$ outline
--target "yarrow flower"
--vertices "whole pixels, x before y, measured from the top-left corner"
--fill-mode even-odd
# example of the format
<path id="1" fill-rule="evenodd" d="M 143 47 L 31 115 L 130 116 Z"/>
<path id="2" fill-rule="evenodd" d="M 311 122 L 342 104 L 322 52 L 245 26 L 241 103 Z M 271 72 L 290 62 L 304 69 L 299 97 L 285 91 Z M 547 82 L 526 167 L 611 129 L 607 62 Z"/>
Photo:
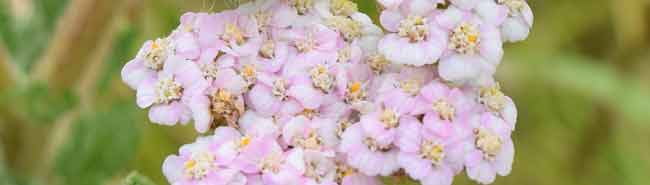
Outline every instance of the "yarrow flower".
<path id="1" fill-rule="evenodd" d="M 149 111 L 149 120 L 156 124 L 171 125 L 193 123 L 196 131 L 203 134 L 192 143 L 183 145 L 177 154 L 167 156 L 161 169 L 170 184 L 267 185 L 336 185 L 379 185 L 381 176 L 403 175 L 426 185 L 451 185 L 454 177 L 464 170 L 469 178 L 482 184 L 491 184 L 497 175 L 504 176 L 510 173 L 514 155 L 514 144 L 511 137 L 516 125 L 517 113 L 514 101 L 506 95 L 501 85 L 493 76 L 503 56 L 503 43 L 521 41 L 527 37 L 533 22 L 532 10 L 524 0 L 378 0 L 381 10 L 378 27 L 352 0 L 271 0 L 243 3 L 236 9 L 213 13 L 187 13 L 181 16 L 180 25 L 167 36 L 145 42 L 134 58 L 125 64 L 121 72 L 122 79 L 129 88 L 136 91 L 136 105 Z"/>

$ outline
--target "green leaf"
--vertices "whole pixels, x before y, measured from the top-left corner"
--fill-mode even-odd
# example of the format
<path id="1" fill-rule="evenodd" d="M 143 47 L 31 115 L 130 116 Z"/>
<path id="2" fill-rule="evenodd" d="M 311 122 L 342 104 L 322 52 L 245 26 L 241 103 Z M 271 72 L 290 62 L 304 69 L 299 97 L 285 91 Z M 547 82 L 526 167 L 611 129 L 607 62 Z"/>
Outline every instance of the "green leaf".
<path id="1" fill-rule="evenodd" d="M 123 185 L 157 185 L 147 177 L 142 175 L 136 171 L 133 171 L 126 177 L 123 183 Z"/>
<path id="2" fill-rule="evenodd" d="M 378 11 L 378 6 L 376 3 L 376 1 L 362 0 L 355 0 L 356 4 L 357 3 L 359 11 L 366 14 L 376 23 L 378 23 L 379 12 Z"/>
<path id="3" fill-rule="evenodd" d="M 137 144 L 139 139 L 140 127 L 135 124 L 135 112 L 138 112 L 129 104 L 120 104 L 114 106 L 109 110 L 83 115 L 73 126 L 72 132 L 68 139 L 59 151 L 56 159 L 55 168 L 57 174 L 63 177 L 65 184 L 84 185 L 97 184 L 113 175 L 119 170 L 125 167 L 135 154 Z"/>

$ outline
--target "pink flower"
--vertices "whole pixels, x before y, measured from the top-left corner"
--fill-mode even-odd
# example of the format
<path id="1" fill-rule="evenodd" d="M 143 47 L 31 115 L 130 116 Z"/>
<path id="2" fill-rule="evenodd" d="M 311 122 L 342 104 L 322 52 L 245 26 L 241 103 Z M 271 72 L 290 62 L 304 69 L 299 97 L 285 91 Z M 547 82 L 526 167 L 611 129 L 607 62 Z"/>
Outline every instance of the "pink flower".
<path id="1" fill-rule="evenodd" d="M 445 48 L 447 41 L 443 30 L 436 26 L 433 17 L 438 13 L 435 12 L 436 2 L 428 0 L 413 0 L 404 2 L 397 8 L 384 10 L 379 17 L 382 25 L 389 33 L 378 43 L 378 52 L 384 55 L 390 61 L 397 64 L 403 64 L 419 66 L 436 63 Z"/>
<path id="2" fill-rule="evenodd" d="M 380 145 L 375 141 L 377 140 L 364 132 L 360 124 L 354 124 L 345 130 L 342 136 L 341 144 L 339 146 L 339 151 L 347 155 L 347 161 L 349 165 L 357 169 L 362 173 L 372 176 L 378 175 L 387 176 L 391 174 L 399 169 L 399 165 L 397 161 L 397 154 L 398 150 L 390 145 Z"/>
<path id="3" fill-rule="evenodd" d="M 278 143 L 272 138 L 262 137 L 260 138 L 252 139 L 241 151 L 232 165 L 249 174 L 261 174 L 261 179 L 264 184 L 277 185 L 298 184 L 301 171 L 300 170 L 301 166 L 303 166 L 302 153 L 294 152 L 284 152 Z"/>
<path id="4" fill-rule="evenodd" d="M 387 106 L 392 107 L 403 113 L 407 113 L 411 112 L 416 104 L 416 97 L 423 85 L 427 83 L 433 79 L 434 72 L 430 69 L 419 67 L 421 68 L 411 67 L 403 67 L 398 74 L 384 74 L 387 78 L 382 78 L 379 83 L 374 89 L 375 90 L 374 95 L 376 101 L 381 102 Z"/>
<path id="5" fill-rule="evenodd" d="M 517 117 L 517 110 L 514 101 L 509 97 L 504 94 L 501 90 L 500 84 L 492 80 L 478 88 L 474 90 L 476 98 L 481 105 L 483 105 L 483 111 L 490 112 L 504 120 L 513 131 L 515 128 Z"/>
<path id="6" fill-rule="evenodd" d="M 296 62 L 316 64 L 320 64 L 328 62 L 332 62 L 336 61 L 337 55 L 337 51 L 342 45 L 343 41 L 338 33 L 322 25 L 317 24 L 308 27 L 300 28 L 293 28 L 286 30 L 281 30 L 277 35 L 280 39 L 288 41 L 297 51 L 297 55 L 291 60 Z"/>
<path id="7" fill-rule="evenodd" d="M 267 136 L 273 138 L 277 138 L 281 133 L 282 125 L 276 121 L 271 117 L 266 117 L 262 116 L 256 112 L 251 110 L 247 110 L 240 118 L 238 124 L 243 133 L 250 136 Z"/>
<path id="8" fill-rule="evenodd" d="M 514 42 L 521 41 L 527 38 L 529 34 L 530 30 L 533 25 L 533 14 L 531 8 L 525 0 L 500 0 L 496 1 L 497 7 L 493 8 L 496 5 L 490 5 L 496 3 L 493 1 L 487 1 L 480 4 L 489 4 L 481 11 L 476 11 L 480 14 L 494 14 L 493 11 L 500 11 L 505 12 L 505 19 L 502 23 L 500 29 L 503 40 L 507 42 Z"/>
<path id="9" fill-rule="evenodd" d="M 248 94 L 251 105 L 256 111 L 262 115 L 267 116 L 275 115 L 279 116 L 294 115 L 306 109 L 316 110 L 321 106 L 323 99 L 323 94 L 316 89 L 312 87 L 310 81 L 307 77 L 301 76 L 288 77 L 287 75 L 279 76 L 262 73 L 258 75 L 258 84 L 255 85 Z"/>
<path id="10" fill-rule="evenodd" d="M 208 15 L 207 13 L 195 13 L 189 12 L 182 15 L 180 20 L 180 24 L 178 28 L 171 34 L 171 41 L 175 47 L 176 55 L 180 56 L 186 59 L 194 60 L 198 58 L 201 52 L 201 50 L 198 39 L 198 32 L 199 24 L 202 20 L 202 19 Z"/>
<path id="11" fill-rule="evenodd" d="M 293 153 L 301 153 L 302 159 L 301 158 L 302 163 L 300 163 L 297 169 L 301 172 L 301 184 L 310 185 L 336 185 L 337 171 L 337 167 L 334 158 L 331 154 L 318 151 L 310 150 L 305 150 L 301 148 L 297 148 L 292 150 Z"/>
<path id="12" fill-rule="evenodd" d="M 468 176 L 472 179 L 482 184 L 489 184 L 493 182 L 497 174 L 502 176 L 509 175 L 514 156 L 514 146 L 510 137 L 511 129 L 503 120 L 490 113 L 483 113 L 471 122 L 472 133 L 465 139 L 464 143 L 467 154 L 465 157 L 465 164 Z"/>
<path id="13" fill-rule="evenodd" d="M 239 117 L 245 110 L 243 93 L 246 87 L 246 81 L 231 68 L 219 68 L 216 63 L 211 62 L 207 64 L 203 64 L 203 74 L 206 79 L 205 83 L 200 84 L 200 90 L 196 91 L 191 97 L 189 103 L 195 122 L 195 126 L 196 130 L 203 133 L 207 131 L 214 120 L 221 120 L 227 122 L 230 126 L 235 126 Z"/>
<path id="14" fill-rule="evenodd" d="M 430 133 L 426 130 L 421 128 L 422 126 L 417 120 L 407 121 L 402 123 L 399 128 L 399 138 L 398 145 L 400 148 L 400 152 L 398 155 L 398 161 L 401 166 L 409 176 L 415 179 L 420 180 L 423 185 L 451 185 L 454 176 L 462 170 L 463 164 L 463 145 L 459 140 L 451 138 L 442 138 Z"/>
<path id="15" fill-rule="evenodd" d="M 411 113 L 414 115 L 424 114 L 423 122 L 424 124 L 424 128 L 429 130 L 440 137 L 446 138 L 452 136 L 456 133 L 460 132 L 459 129 L 464 129 L 475 108 L 475 104 L 464 95 L 462 91 L 456 88 L 451 88 L 437 81 L 432 81 L 426 86 L 422 88 L 415 104 L 416 104 L 414 109 Z"/>
<path id="16" fill-rule="evenodd" d="M 239 12 L 232 10 L 219 13 L 207 15 L 199 23 L 199 31 L 198 35 L 199 43 L 203 48 L 219 48 L 223 51 L 234 56 L 249 56 L 257 54 L 262 41 L 258 31 L 256 22 L 249 17 L 241 14 Z"/>
<path id="17" fill-rule="evenodd" d="M 275 73 L 281 71 L 284 65 L 289 59 L 291 56 L 295 55 L 294 51 L 289 49 L 290 45 L 286 42 L 269 39 L 265 39 L 262 44 L 257 56 L 251 58 L 249 62 L 250 64 L 255 66 L 260 72 Z"/>
<path id="18" fill-rule="evenodd" d="M 397 136 L 397 129 L 402 122 L 409 119 L 409 117 L 403 117 L 407 112 L 401 111 L 395 107 L 389 107 L 383 104 L 374 111 L 367 114 L 362 115 L 359 122 L 364 133 L 373 138 L 378 145 L 391 145 L 395 140 Z"/>
<path id="19" fill-rule="evenodd" d="M 336 120 L 319 118 L 320 117 L 314 117 L 310 119 L 304 116 L 296 116 L 289 120 L 283 128 L 282 137 L 285 143 L 296 148 L 300 148 L 306 150 L 310 150 L 328 153 L 333 156 L 335 149 L 339 142 L 337 134 L 337 129 Z"/>
<path id="20" fill-rule="evenodd" d="M 280 28 L 283 28 L 294 27 L 292 28 L 309 26 L 319 21 L 319 17 L 314 7 L 314 1 L 308 0 L 275 0 L 275 6 L 272 7 L 274 14 L 273 19 L 273 23 Z"/>
<path id="21" fill-rule="evenodd" d="M 179 122 L 186 123 L 190 121 L 191 115 L 190 109 L 186 104 L 190 99 L 192 94 L 200 89 L 201 84 L 205 83 L 198 66 L 194 63 L 190 61 L 184 60 L 174 56 L 169 56 L 163 69 L 156 77 L 143 80 L 139 85 L 137 89 L 137 103 L 140 108 L 152 107 L 149 113 L 149 117 L 152 122 L 167 125 L 173 125 Z"/>
<path id="22" fill-rule="evenodd" d="M 502 43 L 499 31 L 495 24 L 486 21 L 468 11 L 464 11 L 453 6 L 451 6 L 441 14 L 436 17 L 439 25 L 447 31 L 445 36 L 448 41 L 448 47 L 440 61 L 438 68 L 440 76 L 445 80 L 457 83 L 473 83 L 482 78 L 491 78 L 502 58 L 503 52 Z"/>
<path id="23" fill-rule="evenodd" d="M 147 79 L 155 78 L 160 70 L 161 71 L 167 59 L 167 57 L 172 55 L 173 47 L 170 42 L 168 38 L 164 38 L 160 39 L 157 39 L 153 41 L 146 41 L 138 52 L 135 58 L 128 62 L 123 68 L 121 72 L 121 76 L 123 81 L 132 89 L 137 89 L 141 82 Z"/>
<path id="24" fill-rule="evenodd" d="M 170 184 L 180 185 L 183 184 L 194 185 L 207 184 L 230 185 L 245 185 L 247 179 L 245 175 L 241 172 L 239 170 L 220 165 L 216 161 L 218 155 L 216 151 L 218 144 L 213 141 L 221 138 L 209 137 L 199 137 L 195 143 L 184 145 L 179 149 L 179 155 L 172 155 L 167 157 L 163 163 L 162 171 Z"/>

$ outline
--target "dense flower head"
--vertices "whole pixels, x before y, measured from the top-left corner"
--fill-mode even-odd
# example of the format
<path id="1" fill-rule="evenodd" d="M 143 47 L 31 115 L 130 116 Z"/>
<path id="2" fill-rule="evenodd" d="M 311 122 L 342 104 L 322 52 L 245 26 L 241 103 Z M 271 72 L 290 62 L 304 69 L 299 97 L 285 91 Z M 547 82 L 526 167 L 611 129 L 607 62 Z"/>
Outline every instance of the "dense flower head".
<path id="1" fill-rule="evenodd" d="M 509 175 L 514 156 L 514 145 L 510 135 L 515 129 L 517 112 L 514 102 L 493 77 L 503 56 L 503 43 L 521 41 L 527 37 L 533 22 L 532 10 L 524 0 L 378 0 L 381 10 L 378 27 L 352 0 L 269 0 L 248 2 L 235 9 L 211 13 L 187 13 L 181 16 L 180 25 L 167 36 L 145 42 L 135 57 L 124 66 L 121 73 L 123 81 L 136 92 L 136 103 L 141 109 L 149 108 L 149 119 L 154 123 L 168 125 L 193 123 L 195 130 L 204 134 L 194 142 L 182 146 L 177 154 L 168 156 L 162 170 L 170 184 L 213 184 L 236 185 L 254 184 L 283 185 L 309 184 L 314 185 L 381 185 L 380 176 L 405 175 L 426 185 L 451 185 L 454 177 L 465 169 L 470 178 L 482 184 L 492 183 L 497 175 Z"/>

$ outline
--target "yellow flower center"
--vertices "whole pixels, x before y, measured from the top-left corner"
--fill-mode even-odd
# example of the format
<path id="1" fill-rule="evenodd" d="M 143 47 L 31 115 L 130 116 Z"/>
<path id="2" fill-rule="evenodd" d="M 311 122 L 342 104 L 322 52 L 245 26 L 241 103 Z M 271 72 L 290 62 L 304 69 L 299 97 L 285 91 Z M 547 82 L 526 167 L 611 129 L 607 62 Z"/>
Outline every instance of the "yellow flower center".
<path id="1" fill-rule="evenodd" d="M 398 126 L 399 122 L 399 115 L 394 111 L 390 109 L 384 109 L 381 114 L 380 116 L 380 120 L 384 125 L 385 128 L 395 128 Z"/>
<path id="2" fill-rule="evenodd" d="M 480 33 L 476 25 L 464 22 L 454 29 L 451 35 L 450 39 L 449 48 L 452 49 L 461 54 L 467 54 L 471 55 L 479 53 L 480 36 L 479 38 Z"/>
<path id="3" fill-rule="evenodd" d="M 409 80 L 404 80 L 400 82 L 400 87 L 402 90 L 404 92 L 412 96 L 414 96 L 418 94 L 420 89 L 420 85 L 419 81 L 412 79 L 407 79 Z"/>
<path id="4" fill-rule="evenodd" d="M 428 33 L 428 29 L 426 23 L 427 19 L 421 16 L 414 16 L 410 15 L 405 19 L 401 21 L 400 22 L 398 30 L 398 35 L 404 37 L 409 38 L 410 42 L 417 42 L 426 40 Z"/>
<path id="5" fill-rule="evenodd" d="M 349 16 L 354 13 L 358 11 L 358 9 L 357 4 L 349 0 L 332 0 L 330 3 L 330 11 L 335 15 Z"/>
<path id="6" fill-rule="evenodd" d="M 270 59 L 274 57 L 275 53 L 274 54 L 275 45 L 273 41 L 269 40 L 266 40 L 262 45 L 260 49 L 260 56 L 264 57 L 265 58 Z"/>
<path id="7" fill-rule="evenodd" d="M 310 74 L 314 87 L 315 87 L 325 92 L 329 92 L 329 91 L 332 87 L 334 83 L 334 77 L 328 73 L 327 69 L 324 65 L 320 65 L 320 64 L 315 67 L 311 69 Z"/>
<path id="8" fill-rule="evenodd" d="M 229 124 L 235 124 L 238 119 L 241 113 L 243 113 L 245 108 L 243 104 L 237 102 L 240 102 L 238 97 L 233 95 L 232 93 L 224 89 L 219 89 L 210 94 L 211 106 L 211 113 L 215 118 L 216 121 L 225 121 Z M 233 125 L 231 126 L 237 126 Z"/>
<path id="9" fill-rule="evenodd" d="M 500 86 L 501 85 L 497 84 L 491 87 L 482 87 L 479 91 L 479 102 L 487 107 L 490 111 L 497 112 L 502 111 L 505 106 L 506 102 L 506 98 L 504 94 L 500 89 Z"/>
<path id="10" fill-rule="evenodd" d="M 358 81 L 356 81 L 348 85 L 348 90 L 345 99 L 346 102 L 351 103 L 364 100 L 367 96 L 366 92 L 363 90 L 362 83 Z"/>
<path id="11" fill-rule="evenodd" d="M 307 135 L 305 137 L 301 138 L 297 138 L 296 141 L 295 140 L 297 146 L 300 146 L 306 149 L 316 150 L 320 149 L 320 148 L 322 144 L 322 139 L 315 131 L 311 130 L 309 130 Z"/>
<path id="12" fill-rule="evenodd" d="M 311 51 L 312 49 L 316 47 L 316 42 L 313 38 L 312 34 L 310 32 L 305 39 L 298 40 L 294 42 L 295 47 L 297 48 L 299 52 L 303 53 Z"/>
<path id="13" fill-rule="evenodd" d="M 152 42 L 151 47 L 149 51 L 145 53 L 144 59 L 144 63 L 145 67 L 155 70 L 161 70 L 167 57 L 169 49 L 169 40 L 165 38 L 166 39 L 156 39 L 156 40 Z"/>
<path id="14" fill-rule="evenodd" d="M 225 27 L 225 31 L 222 37 L 222 39 L 226 40 L 227 41 L 235 41 L 236 44 L 240 45 L 244 43 L 245 43 L 246 40 L 244 34 L 236 24 L 228 23 L 227 23 Z"/>
<path id="15" fill-rule="evenodd" d="M 286 80 L 282 79 L 279 79 L 275 81 L 274 82 L 272 90 L 272 93 L 275 97 L 280 99 L 282 100 L 286 100 L 288 97 L 287 92 L 286 94 L 287 88 L 287 84 Z"/>
<path id="16" fill-rule="evenodd" d="M 361 23 L 352 19 L 348 17 L 340 16 L 334 16 L 329 18 L 328 17 L 326 21 L 325 22 L 327 26 L 341 33 L 341 34 L 345 40 L 346 41 L 351 41 L 362 36 L 363 32 L 362 33 L 363 28 Z"/>
<path id="17" fill-rule="evenodd" d="M 369 56 L 367 60 L 367 64 L 370 66 L 374 73 L 379 74 L 384 71 L 389 62 L 384 56 L 385 55 L 377 54 L 373 54 Z"/>
<path id="18" fill-rule="evenodd" d="M 308 13 L 313 6 L 313 0 L 288 0 L 289 5 L 290 5 L 295 8 L 298 14 L 300 15 L 304 15 Z"/>
<path id="19" fill-rule="evenodd" d="M 444 149 L 442 145 L 438 143 L 436 143 L 429 141 L 424 141 L 421 145 L 420 151 L 420 155 L 425 159 L 430 160 L 434 166 L 436 166 L 440 165 L 442 161 L 445 156 Z"/>
<path id="20" fill-rule="evenodd" d="M 451 104 L 446 101 L 442 100 L 439 100 L 433 103 L 433 110 L 435 110 L 438 114 L 440 118 L 440 119 L 450 121 L 454 119 L 455 115 L 455 108 Z"/>
<path id="21" fill-rule="evenodd" d="M 214 164 L 215 156 L 205 151 L 201 151 L 193 154 L 192 155 L 189 160 L 185 161 L 183 167 L 183 172 L 185 176 L 191 179 L 196 180 L 200 180 L 206 177 L 209 172 L 216 169 L 216 165 Z"/>
<path id="22" fill-rule="evenodd" d="M 165 104 L 171 102 L 171 101 L 180 99 L 182 95 L 182 89 L 183 91 L 181 84 L 175 81 L 173 77 L 162 77 L 155 85 L 155 89 L 154 89 L 157 96 L 157 98 L 155 102 L 159 104 Z"/>
<path id="23" fill-rule="evenodd" d="M 474 132 L 476 140 L 475 139 L 475 144 L 476 148 L 483 152 L 483 158 L 487 160 L 493 160 L 497 157 L 496 156 L 501 150 L 503 142 L 500 137 L 489 131 L 484 129 L 475 129 Z"/>
<path id="24" fill-rule="evenodd" d="M 500 4 L 505 5 L 509 10 L 509 15 L 512 15 L 521 12 L 525 5 L 525 1 L 523 0 L 497 0 L 497 3 Z"/>

